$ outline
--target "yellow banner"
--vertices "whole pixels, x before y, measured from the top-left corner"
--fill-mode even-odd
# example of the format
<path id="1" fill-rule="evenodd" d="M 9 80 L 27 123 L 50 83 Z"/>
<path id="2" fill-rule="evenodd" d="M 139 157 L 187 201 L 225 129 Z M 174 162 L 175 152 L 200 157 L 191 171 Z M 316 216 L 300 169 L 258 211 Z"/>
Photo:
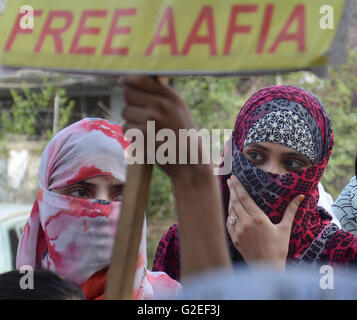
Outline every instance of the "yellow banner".
<path id="1" fill-rule="evenodd" d="M 302 69 L 329 64 L 327 53 L 336 34 L 344 7 L 344 1 L 340 0 L 188 0 L 59 0 L 10 0 L 0 18 L 0 65 L 17 68 L 28 67 L 64 71 L 107 73 L 121 74 L 131 72 L 163 74 L 207 74 L 246 73 L 263 71 Z"/>

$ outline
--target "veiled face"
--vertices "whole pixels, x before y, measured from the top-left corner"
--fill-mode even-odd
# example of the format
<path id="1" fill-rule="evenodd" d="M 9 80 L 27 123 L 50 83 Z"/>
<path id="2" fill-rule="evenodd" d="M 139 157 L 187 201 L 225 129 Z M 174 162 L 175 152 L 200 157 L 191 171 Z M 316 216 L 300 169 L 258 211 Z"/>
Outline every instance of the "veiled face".
<path id="1" fill-rule="evenodd" d="M 243 154 L 255 165 L 264 171 L 276 174 L 284 174 L 290 172 L 295 172 L 306 169 L 312 166 L 311 162 L 308 158 L 297 151 L 293 149 L 280 144 L 274 143 L 267 143 L 253 143 L 246 145 L 243 149 Z"/>
<path id="2" fill-rule="evenodd" d="M 122 201 L 122 196 L 124 184 L 122 181 L 111 176 L 96 176 L 96 177 L 85 179 L 76 183 L 63 188 L 59 188 L 50 190 L 57 193 L 79 198 L 92 199 L 97 199 L 109 201 Z"/>

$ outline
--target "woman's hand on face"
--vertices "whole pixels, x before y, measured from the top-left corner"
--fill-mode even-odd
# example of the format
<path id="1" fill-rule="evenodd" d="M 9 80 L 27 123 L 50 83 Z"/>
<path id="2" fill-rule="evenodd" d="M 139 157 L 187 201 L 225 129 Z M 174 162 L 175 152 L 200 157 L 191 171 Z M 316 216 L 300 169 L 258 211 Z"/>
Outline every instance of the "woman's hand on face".
<path id="1" fill-rule="evenodd" d="M 265 213 L 258 207 L 237 178 L 233 176 L 227 181 L 230 192 L 230 198 L 227 223 L 225 223 L 233 243 L 244 259 L 247 264 L 251 266 L 263 264 L 264 265 L 276 267 L 284 271 L 288 252 L 291 229 L 295 215 L 300 204 L 303 200 L 304 196 L 300 195 L 291 201 L 287 208 L 281 221 L 279 224 L 273 224 Z M 232 220 L 236 219 L 236 223 L 232 224 Z"/>

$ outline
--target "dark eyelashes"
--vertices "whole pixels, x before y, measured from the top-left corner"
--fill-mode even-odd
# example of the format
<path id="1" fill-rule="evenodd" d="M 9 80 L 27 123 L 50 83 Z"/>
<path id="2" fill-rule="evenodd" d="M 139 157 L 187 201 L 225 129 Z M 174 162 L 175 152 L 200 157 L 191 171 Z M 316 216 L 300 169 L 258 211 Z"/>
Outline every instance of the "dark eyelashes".
<path id="1" fill-rule="evenodd" d="M 74 187 L 67 190 L 68 192 L 79 191 L 84 191 L 88 193 L 92 192 L 84 187 L 80 186 L 77 187 Z"/>
<path id="2" fill-rule="evenodd" d="M 74 188 L 67 191 L 68 194 L 74 196 L 73 193 L 74 192 L 79 193 L 74 197 L 86 198 L 95 199 L 96 197 L 95 192 L 91 192 L 91 191 L 86 189 L 82 187 L 78 188 Z M 118 191 L 112 193 L 110 197 L 113 199 L 120 198 L 121 198 L 123 194 L 122 190 Z M 117 200 L 112 200 L 115 201 L 119 201 Z"/>
<path id="3" fill-rule="evenodd" d="M 92 195 L 91 191 L 87 189 L 82 186 L 78 187 L 75 187 L 68 190 L 67 191 L 68 194 L 72 194 L 74 192 L 78 192 L 79 196 L 81 193 L 85 193 L 85 196 L 89 198 L 93 197 L 92 196 Z M 79 197 L 81 197 L 80 195 Z"/>
<path id="4" fill-rule="evenodd" d="M 247 151 L 246 155 L 253 160 L 257 161 L 261 161 L 265 159 L 265 155 L 263 153 L 259 152 L 258 152 L 251 150 L 252 151 Z M 261 159 L 256 159 L 257 156 L 263 158 Z"/>
<path id="5" fill-rule="evenodd" d="M 294 158 L 289 158 L 283 161 L 286 162 L 284 163 L 291 161 L 289 162 L 294 162 L 300 165 L 301 166 L 307 166 L 307 165 L 303 160 Z"/>
<path id="6" fill-rule="evenodd" d="M 265 156 L 262 152 L 251 151 L 247 151 L 246 154 L 247 157 L 251 160 L 256 162 L 260 162 L 264 161 L 266 157 Z M 303 167 L 307 166 L 307 164 L 303 161 L 300 159 L 292 158 L 288 158 L 283 160 L 282 161 L 282 162 L 285 166 L 290 167 L 293 163 L 298 166 Z M 261 159 L 256 159 L 259 158 Z"/>

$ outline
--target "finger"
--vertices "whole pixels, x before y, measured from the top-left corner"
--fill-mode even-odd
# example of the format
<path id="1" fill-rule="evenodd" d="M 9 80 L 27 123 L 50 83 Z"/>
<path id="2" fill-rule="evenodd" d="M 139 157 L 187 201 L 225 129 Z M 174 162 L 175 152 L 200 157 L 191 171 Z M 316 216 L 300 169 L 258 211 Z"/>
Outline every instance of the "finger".
<path id="1" fill-rule="evenodd" d="M 229 204 L 228 211 L 229 216 L 237 216 L 238 218 L 238 213 L 236 212 L 235 207 L 233 203 L 233 198 L 230 198 Z"/>
<path id="2" fill-rule="evenodd" d="M 168 91 L 167 90 L 168 86 L 162 83 L 153 77 L 152 76 L 144 75 L 126 75 L 120 79 L 120 83 L 121 85 L 133 87 L 139 90 L 142 90 L 152 94 L 156 94 L 161 95 Z"/>
<path id="3" fill-rule="evenodd" d="M 245 209 L 242 205 L 238 198 L 238 196 L 230 178 L 226 181 L 230 191 L 230 202 L 232 207 L 233 207 L 236 214 L 238 218 L 244 219 L 248 218 L 249 214 L 247 213 Z"/>
<path id="4" fill-rule="evenodd" d="M 239 245 L 239 235 L 241 234 L 242 230 L 241 230 L 242 228 L 240 227 L 241 223 L 239 223 L 238 219 L 235 224 L 230 223 L 229 221 L 229 217 L 227 217 L 226 227 L 228 231 L 230 237 L 235 248 L 238 249 Z"/>
<path id="5" fill-rule="evenodd" d="M 226 223 L 226 227 L 230 236 L 233 239 L 231 240 L 235 239 L 236 235 L 238 231 L 238 228 L 237 230 L 236 226 L 238 222 L 236 221 L 235 225 L 234 223 L 233 225 L 230 221 L 230 216 L 232 216 L 233 215 L 229 215 L 227 218 Z"/>
<path id="6" fill-rule="evenodd" d="M 123 108 L 122 115 L 125 121 L 129 123 L 141 124 L 145 124 L 148 123 L 146 122 L 151 120 L 153 121 L 157 121 L 158 119 L 158 113 L 156 110 L 149 108 L 142 108 L 138 106 L 137 106 L 129 105 L 131 106 L 126 106 Z"/>
<path id="7" fill-rule="evenodd" d="M 229 225 L 232 226 L 228 228 L 234 228 L 237 223 L 238 223 L 239 217 L 238 213 L 235 210 L 233 203 L 233 201 L 229 201 L 228 215 L 227 220 L 227 229 Z M 235 219 L 234 223 L 232 223 L 232 219 Z"/>
<path id="8" fill-rule="evenodd" d="M 237 177 L 233 175 L 231 180 L 232 186 L 234 189 L 236 193 L 238 200 L 241 204 L 247 213 L 252 216 L 257 215 L 262 215 L 266 216 L 263 211 L 259 208 L 251 197 Z"/>
<path id="9" fill-rule="evenodd" d="M 148 106 L 155 106 L 160 105 L 161 101 L 162 103 L 162 98 L 159 97 L 149 92 L 143 91 L 136 88 L 130 87 L 125 87 L 123 90 L 123 97 L 126 104 L 140 106 L 144 108 Z"/>
<path id="10" fill-rule="evenodd" d="M 304 200 L 305 196 L 304 195 L 300 195 L 298 196 L 290 202 L 285 211 L 282 219 L 279 225 L 284 227 L 288 227 L 290 230 L 296 213 L 301 202 Z"/>

